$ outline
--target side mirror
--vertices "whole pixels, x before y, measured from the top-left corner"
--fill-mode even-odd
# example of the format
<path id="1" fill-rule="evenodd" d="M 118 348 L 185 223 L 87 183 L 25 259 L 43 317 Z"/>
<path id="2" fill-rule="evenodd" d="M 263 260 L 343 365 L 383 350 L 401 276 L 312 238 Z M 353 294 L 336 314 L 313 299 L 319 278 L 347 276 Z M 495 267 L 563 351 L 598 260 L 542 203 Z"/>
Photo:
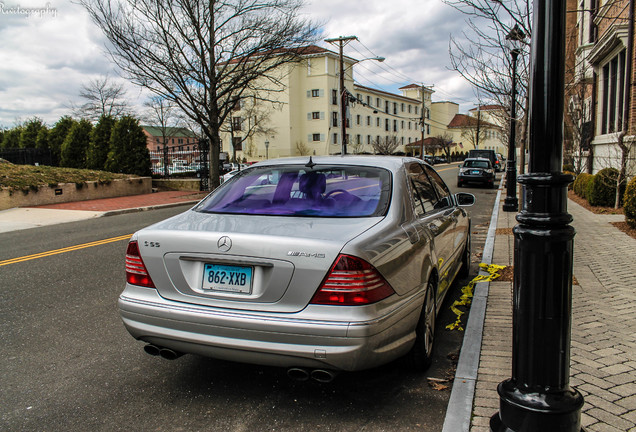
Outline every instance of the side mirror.
<path id="1" fill-rule="evenodd" d="M 473 194 L 460 192 L 455 194 L 455 198 L 458 205 L 461 206 L 470 206 L 474 205 L 475 201 L 475 197 Z"/>

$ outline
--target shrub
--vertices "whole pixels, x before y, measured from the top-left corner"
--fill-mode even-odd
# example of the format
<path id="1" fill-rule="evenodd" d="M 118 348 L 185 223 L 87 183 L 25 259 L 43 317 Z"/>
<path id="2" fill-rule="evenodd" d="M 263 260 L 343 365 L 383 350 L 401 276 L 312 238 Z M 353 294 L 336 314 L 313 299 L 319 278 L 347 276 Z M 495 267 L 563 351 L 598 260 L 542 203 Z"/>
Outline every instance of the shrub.
<path id="1" fill-rule="evenodd" d="M 587 186 L 593 176 L 587 173 L 580 173 L 576 178 L 573 184 L 573 189 L 576 195 L 582 198 L 587 199 L 586 190 L 587 192 Z"/>
<path id="2" fill-rule="evenodd" d="M 587 186 L 588 190 L 588 196 L 587 198 L 591 206 L 602 206 L 613 207 L 616 199 L 616 183 L 619 175 L 619 171 L 613 168 L 605 168 L 598 172 Z"/>
<path id="3" fill-rule="evenodd" d="M 632 228 L 636 228 L 636 176 L 634 176 L 628 184 L 625 190 L 623 197 L 624 212 L 626 221 Z"/>
<path id="4" fill-rule="evenodd" d="M 564 171 L 564 175 L 565 174 L 571 175 L 573 178 L 577 179 L 575 178 L 577 177 L 575 173 L 570 171 Z M 568 190 L 572 190 L 574 182 L 568 184 Z"/>

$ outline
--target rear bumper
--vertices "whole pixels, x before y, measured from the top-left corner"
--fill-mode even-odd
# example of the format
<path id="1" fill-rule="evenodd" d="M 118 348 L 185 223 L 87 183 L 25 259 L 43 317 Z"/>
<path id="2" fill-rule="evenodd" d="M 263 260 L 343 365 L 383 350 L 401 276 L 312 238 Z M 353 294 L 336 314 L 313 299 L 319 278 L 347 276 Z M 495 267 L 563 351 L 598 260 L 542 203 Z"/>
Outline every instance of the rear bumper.
<path id="1" fill-rule="evenodd" d="M 487 175 L 471 175 L 463 174 L 458 176 L 458 182 L 465 183 L 483 183 L 492 184 L 495 179 L 495 174 Z"/>
<path id="2" fill-rule="evenodd" d="M 374 320 L 360 321 L 330 321 L 315 318 L 320 314 L 312 313 L 311 308 L 324 308 L 328 306 L 311 306 L 300 312 L 288 314 L 255 314 L 204 307 L 171 301 L 164 299 L 153 289 L 127 285 L 118 302 L 119 310 L 125 326 L 131 335 L 137 339 L 185 353 L 192 353 L 231 361 L 285 367 L 324 368 L 349 371 L 367 369 L 389 362 L 407 353 L 413 344 L 415 337 L 415 330 L 423 299 L 417 295 L 401 302 L 388 313 Z M 347 316 L 347 311 L 343 307 L 341 316 Z"/>

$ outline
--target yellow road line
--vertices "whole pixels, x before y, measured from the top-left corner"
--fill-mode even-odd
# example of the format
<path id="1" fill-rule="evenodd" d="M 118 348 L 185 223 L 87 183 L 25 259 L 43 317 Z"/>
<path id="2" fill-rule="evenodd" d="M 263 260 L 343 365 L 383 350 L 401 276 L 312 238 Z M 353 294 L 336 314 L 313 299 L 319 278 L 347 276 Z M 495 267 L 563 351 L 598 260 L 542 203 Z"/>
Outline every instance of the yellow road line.
<path id="1" fill-rule="evenodd" d="M 0 261 L 0 266 L 18 263 L 26 261 L 50 256 L 83 249 L 129 239 L 132 234 L 129 234 L 121 236 L 115 237 L 96 241 L 77 245 L 67 247 L 59 249 L 43 252 L 36 254 L 19 257 L 2 261 Z"/>

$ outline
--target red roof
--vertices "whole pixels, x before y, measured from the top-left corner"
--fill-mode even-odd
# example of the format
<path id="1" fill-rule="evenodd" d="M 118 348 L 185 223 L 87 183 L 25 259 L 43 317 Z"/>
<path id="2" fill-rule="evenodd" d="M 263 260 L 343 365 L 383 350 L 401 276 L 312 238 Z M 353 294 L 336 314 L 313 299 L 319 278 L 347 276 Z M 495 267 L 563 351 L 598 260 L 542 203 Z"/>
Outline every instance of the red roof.
<path id="1" fill-rule="evenodd" d="M 481 110 L 479 111 L 499 110 L 505 110 L 505 108 L 503 106 L 499 105 L 481 105 L 481 106 L 474 108 L 468 111 L 476 111 Z"/>
<path id="2" fill-rule="evenodd" d="M 476 127 L 478 123 L 478 118 L 463 114 L 456 114 L 449 124 L 448 123 L 448 128 Z M 498 128 L 498 126 L 483 120 L 479 120 L 479 125 L 494 128 Z"/>

